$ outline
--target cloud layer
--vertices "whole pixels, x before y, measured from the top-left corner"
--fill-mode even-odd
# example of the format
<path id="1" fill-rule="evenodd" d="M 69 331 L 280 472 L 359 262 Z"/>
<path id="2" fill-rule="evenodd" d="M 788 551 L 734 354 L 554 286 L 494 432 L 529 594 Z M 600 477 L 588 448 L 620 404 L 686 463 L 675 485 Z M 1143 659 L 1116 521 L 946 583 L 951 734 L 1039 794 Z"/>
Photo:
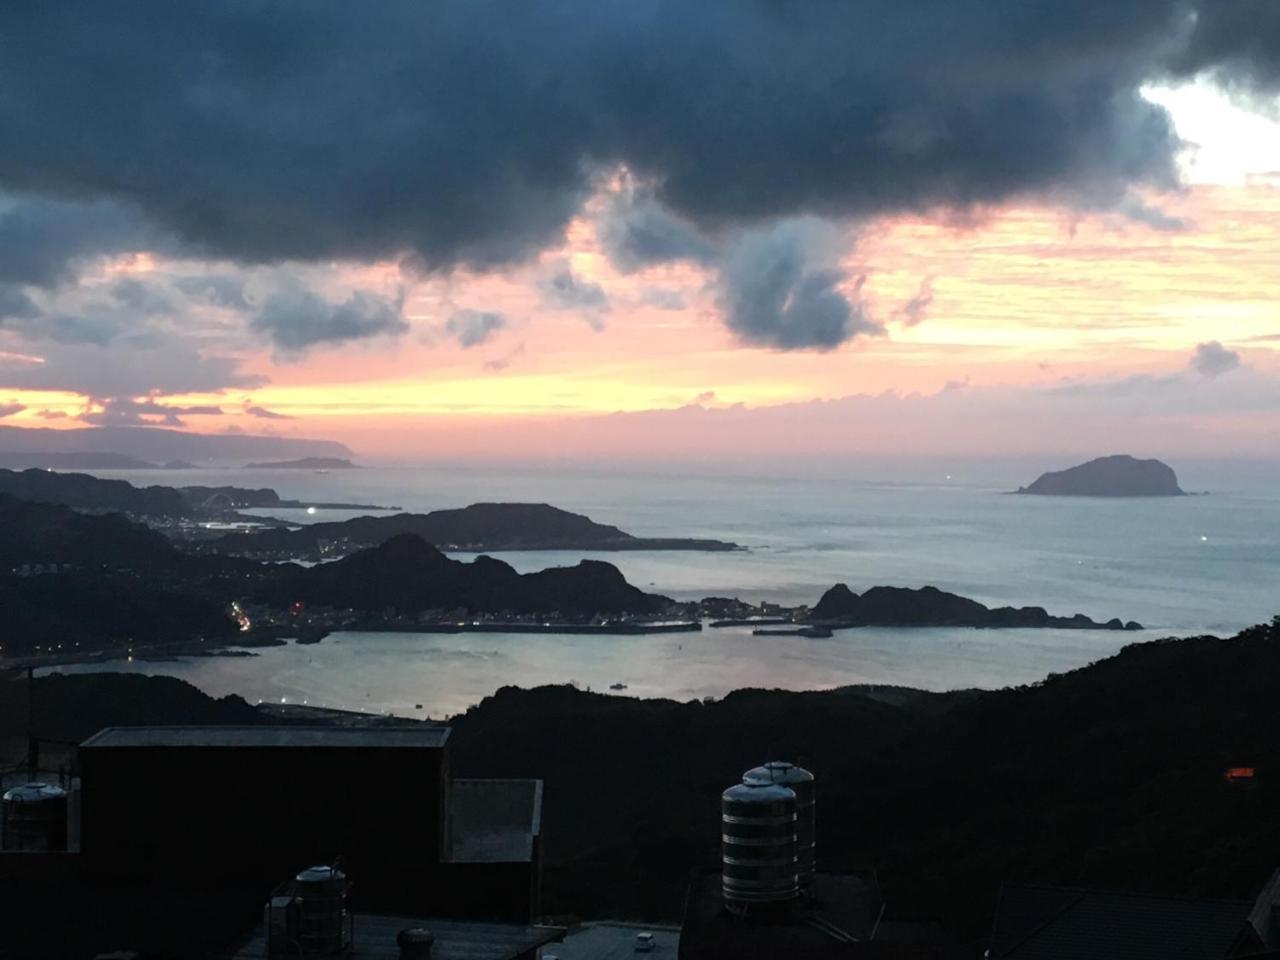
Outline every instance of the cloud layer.
<path id="1" fill-rule="evenodd" d="M 199 254 L 255 262 L 414 255 L 429 268 L 481 267 L 521 260 L 556 241 L 603 171 L 623 165 L 651 188 L 664 213 L 643 209 L 627 221 L 618 245 L 638 261 L 669 254 L 673 223 L 696 227 L 675 248 L 690 256 L 701 234 L 796 215 L 837 217 L 989 204 L 1033 194 L 1086 205 L 1120 203 L 1133 185 L 1171 183 L 1176 142 L 1166 115 L 1137 93 L 1142 82 L 1173 71 L 1224 70 L 1244 78 L 1275 76 L 1265 31 L 1250 31 L 1242 6 L 1273 23 L 1275 11 L 1267 2 L 1215 4 L 1178 0 L 1085 0 L 1070 4 L 1015 0 L 819 0 L 787 9 L 767 0 L 652 0 L 574 0 L 556 4 L 391 1 L 371 6 L 284 0 L 268 8 L 222 0 L 179 6 L 156 0 L 119 7 L 90 3 L 7 5 L 0 14 L 6 54 L 0 65 L 0 187 L 40 205 L 0 219 L 0 236 L 26 238 L 0 267 L 0 278 L 52 283 L 78 258 L 159 232 Z"/>

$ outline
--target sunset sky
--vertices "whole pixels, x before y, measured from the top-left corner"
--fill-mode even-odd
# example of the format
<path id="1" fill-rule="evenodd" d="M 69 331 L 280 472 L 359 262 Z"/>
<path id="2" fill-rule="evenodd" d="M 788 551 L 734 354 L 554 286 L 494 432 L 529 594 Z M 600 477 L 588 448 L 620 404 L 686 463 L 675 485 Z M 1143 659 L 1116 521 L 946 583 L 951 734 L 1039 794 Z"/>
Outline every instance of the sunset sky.
<path id="1" fill-rule="evenodd" d="M 541 22 L 486 32 L 479 53 L 403 6 L 418 42 L 379 49 L 409 75 L 443 48 L 463 82 L 434 66 L 412 83 L 387 80 L 376 57 L 316 46 L 291 51 L 284 23 L 266 23 L 256 50 L 197 23 L 151 62 L 147 17 L 101 22 L 102 42 L 50 15 L 0 27 L 11 44 L 0 71 L 0 134 L 22 147 L 0 163 L 0 424 L 28 427 L 140 424 L 340 439 L 364 457 L 716 454 L 774 449 L 794 453 L 1073 452 L 1271 456 L 1280 450 L 1280 109 L 1274 81 L 1231 42 L 1236 25 L 1187 3 L 1080 4 L 1079 18 L 1033 3 L 1043 23 L 1019 23 L 1012 3 L 990 3 L 942 58 L 929 52 L 954 25 L 896 20 L 890 5 L 863 4 L 901 44 L 902 62 L 869 52 L 868 39 L 806 22 L 769 25 L 755 4 L 721 6 L 746 23 L 686 24 L 744 91 L 749 115 L 718 126 L 717 104 L 736 95 L 734 83 L 691 75 L 688 91 L 649 90 L 644 45 L 619 53 L 619 84 L 593 96 L 589 80 L 611 64 L 586 54 L 636 30 L 674 38 L 677 4 L 611 4 L 566 39 Z M 116 96 L 113 70 L 148 76 L 162 91 Z M 965 64 L 1004 53 L 1006 68 L 975 79 Z M 189 129 L 163 130 L 164 111 L 178 103 Z M 664 67 L 702 62 L 664 48 Z M 317 17 L 342 18 L 342 5 L 316 5 Z M 522 35 L 545 62 L 512 45 Z"/>

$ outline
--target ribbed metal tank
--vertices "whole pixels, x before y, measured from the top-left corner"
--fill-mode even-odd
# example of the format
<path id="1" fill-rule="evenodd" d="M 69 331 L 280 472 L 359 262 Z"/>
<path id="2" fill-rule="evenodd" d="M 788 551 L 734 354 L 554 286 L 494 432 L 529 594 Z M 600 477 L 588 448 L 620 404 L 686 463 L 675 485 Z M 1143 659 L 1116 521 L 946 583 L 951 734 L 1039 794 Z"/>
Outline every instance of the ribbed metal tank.
<path id="1" fill-rule="evenodd" d="M 799 881 L 802 891 L 811 888 L 816 869 L 816 832 L 815 777 L 811 772 L 788 761 L 771 761 L 745 773 L 742 781 L 747 784 L 776 784 L 786 786 L 795 792 L 797 799 L 797 855 L 799 863 Z"/>
<path id="2" fill-rule="evenodd" d="M 797 813 L 797 796 L 791 788 L 776 784 L 744 784 L 729 787 L 722 795 L 722 891 L 726 906 L 741 908 L 751 904 L 786 902 L 798 897 L 798 865 L 796 849 Z"/>
<path id="3" fill-rule="evenodd" d="M 0 799 L 0 848 L 7 851 L 65 851 L 67 847 L 67 793 L 59 787 L 43 783 L 33 782 L 7 790 Z"/>
<path id="4" fill-rule="evenodd" d="M 322 865 L 309 868 L 296 875 L 292 892 L 299 905 L 297 940 L 305 956 L 333 954 L 341 952 L 345 945 L 347 924 L 346 915 L 347 880 L 344 872 L 336 867 Z"/>

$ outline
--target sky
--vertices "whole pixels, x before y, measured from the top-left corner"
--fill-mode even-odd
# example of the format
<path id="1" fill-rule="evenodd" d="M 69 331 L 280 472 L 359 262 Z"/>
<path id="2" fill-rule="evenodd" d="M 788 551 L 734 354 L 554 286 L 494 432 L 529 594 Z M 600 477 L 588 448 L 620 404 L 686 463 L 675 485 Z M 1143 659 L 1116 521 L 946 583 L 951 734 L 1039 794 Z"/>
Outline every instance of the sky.
<path id="1" fill-rule="evenodd" d="M 479 0 L 380 4 L 211 2 L 204 4 L 15 3 L 0 11 L 0 399 L 0 425 L 53 428 L 131 424 L 339 439 L 365 458 L 797 455 L 1084 453 L 1274 457 L 1280 446 L 1280 10 L 1266 0 L 1088 0 L 1068 5 L 1028 0 L 815 1 L 798 7 L 764 0 L 568 0 L 515 6 Z"/>

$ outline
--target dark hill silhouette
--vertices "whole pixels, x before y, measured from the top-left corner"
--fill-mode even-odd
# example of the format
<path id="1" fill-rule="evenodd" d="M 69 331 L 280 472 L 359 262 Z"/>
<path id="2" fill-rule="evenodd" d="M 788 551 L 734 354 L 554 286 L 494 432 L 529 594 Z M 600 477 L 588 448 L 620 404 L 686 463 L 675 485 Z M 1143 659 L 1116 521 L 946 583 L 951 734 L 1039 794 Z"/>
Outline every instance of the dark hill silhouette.
<path id="1" fill-rule="evenodd" d="M 79 473 L 58 473 L 40 469 L 17 471 L 0 469 L 0 491 L 25 500 L 61 504 L 78 510 L 90 512 L 115 511 L 142 518 L 163 520 L 224 514 L 246 508 L 299 508 L 313 505 L 322 508 L 382 510 L 387 508 L 355 503 L 326 503 L 283 499 L 272 488 L 247 488 L 232 486 L 186 486 L 178 488 L 157 485 L 136 487 L 124 480 L 106 479 Z"/>
<path id="2" fill-rule="evenodd" d="M 411 533 L 443 549 L 498 551 L 541 549 L 614 550 L 676 549 L 711 550 L 735 549 L 735 545 L 719 541 L 675 538 L 638 538 L 610 525 L 598 524 L 587 517 L 546 504 L 502 503 L 477 503 L 464 508 L 439 510 L 426 514 L 401 514 L 377 517 L 359 517 L 340 522 L 310 524 L 295 530 L 275 529 L 251 533 L 233 533 L 201 545 L 201 549 L 232 555 L 282 558 L 320 559 L 323 545 L 340 555 L 356 548 L 380 544 L 395 536 Z"/>
<path id="3" fill-rule="evenodd" d="M 123 674 L 55 674 L 35 679 L 33 725 L 38 737 L 77 744 L 104 727 L 167 724 L 228 724 L 247 725 L 276 721 L 265 717 L 237 695 L 213 699 L 186 682 L 170 677 Z M 21 739 L 26 732 L 28 687 L 23 674 L 0 674 L 0 739 Z"/>
<path id="4" fill-rule="evenodd" d="M 483 556 L 470 564 L 451 560 L 419 538 L 408 534 L 330 564 L 307 568 L 227 557 L 191 555 L 179 549 L 163 535 L 118 514 L 83 514 L 59 505 L 25 501 L 0 494 L 0 609 L 3 613 L 0 647 L 4 656 L 73 655 L 125 647 L 140 649 L 160 645 L 162 653 L 208 651 L 239 635 L 229 607 L 236 600 L 257 599 L 283 607 L 301 599 L 311 605 L 360 610 L 377 621 L 389 606 L 399 614 L 459 608 L 477 613 L 556 614 L 558 618 L 585 620 L 597 614 L 658 614 L 670 601 L 631 587 L 613 565 L 594 561 L 522 575 L 506 564 Z M 257 633 L 240 638 L 257 643 Z"/>
<path id="5" fill-rule="evenodd" d="M 282 500 L 277 492 L 270 488 L 247 488 L 232 486 L 185 486 L 177 489 L 182 497 L 195 508 L 219 511 L 250 508 L 265 508 L 282 506 Z"/>
<path id="6" fill-rule="evenodd" d="M 1280 674 L 1280 625 L 1272 623 L 1226 639 L 1207 637 L 1136 644 L 1090 666 L 1025 687 L 939 694 L 892 687 L 854 687 L 822 692 L 740 690 L 716 702 L 649 700 L 584 692 L 568 686 L 501 690 L 453 721 L 452 768 L 455 777 L 538 777 L 546 780 L 544 907 L 552 914 L 678 919 L 691 867 L 717 861 L 719 792 L 764 758 L 793 758 L 818 774 L 818 859 L 822 870 L 874 866 L 893 917 L 938 917 L 956 940 L 970 941 L 987 933 L 1000 884 L 1008 879 L 1197 896 L 1251 898 L 1280 860 L 1280 748 L 1275 680 Z M 38 680 L 37 734 L 77 739 L 108 723 L 248 722 L 238 697 L 215 702 L 179 681 L 103 675 Z M 25 727 L 21 682 L 0 698 L 0 735 L 15 736 Z M 1235 765 L 1257 769 L 1252 786 L 1228 784 L 1222 773 Z"/>
<path id="7" fill-rule="evenodd" d="M 1066 617 L 1049 615 L 1042 607 L 1011 607 L 989 608 L 974 600 L 928 586 L 918 589 L 881 586 L 874 587 L 858 596 L 844 583 L 829 588 L 810 612 L 810 620 L 834 626 L 897 626 L 902 627 L 947 626 L 1003 628 L 1141 629 L 1137 622 L 1123 623 L 1117 618 L 1100 624 L 1081 613 Z"/>
<path id="8" fill-rule="evenodd" d="M 60 429 L 0 426 L 0 451 L 17 454 L 79 453 L 85 451 L 122 455 L 153 463 L 175 460 L 199 461 L 216 460 L 278 459 L 314 456 L 351 457 L 351 451 L 343 444 L 333 441 L 288 437 L 235 434 L 207 434 L 155 427 L 119 426 Z"/>
<path id="9" fill-rule="evenodd" d="M 13 469 L 29 469 L 33 468 L 59 470 L 136 470 L 155 469 L 157 464 L 124 454 L 87 451 L 74 451 L 59 453 L 43 453 L 0 451 L 0 466 Z"/>
<path id="10" fill-rule="evenodd" d="M 1062 471 L 1045 473 L 1029 486 L 1019 488 L 1018 494 L 1058 496 L 1122 497 L 1180 496 L 1185 494 L 1179 486 L 1175 472 L 1163 462 L 1153 459 L 1140 460 L 1128 455 L 1116 455 L 1096 459 Z"/>
<path id="11" fill-rule="evenodd" d="M 104 479 L 81 473 L 60 473 L 39 469 L 16 471 L 0 468 L 0 493 L 27 500 L 61 504 L 78 510 L 122 512 L 142 516 L 175 518 L 189 516 L 192 511 L 187 499 L 178 491 L 164 486 L 136 487 L 123 480 Z"/>
<path id="12" fill-rule="evenodd" d="M 25 564 L 69 563 L 84 568 L 99 567 L 147 569 L 175 564 L 181 556 L 166 537 L 119 514 L 83 514 L 61 505 L 22 500 L 0 493 L 0 571 Z"/>
<path id="13" fill-rule="evenodd" d="M 181 552 L 164 536 L 119 514 L 83 514 L 61 505 L 24 501 L 0 494 L 0 609 L 3 613 L 0 646 L 9 657 L 56 652 L 66 655 L 109 648 L 204 639 L 225 642 L 236 630 L 227 613 L 227 605 L 252 579 L 270 572 L 254 563 L 232 558 L 190 556 Z"/>
<path id="14" fill-rule="evenodd" d="M 573 567 L 552 569 L 521 575 L 507 564 L 484 555 L 469 563 L 452 560 L 417 535 L 400 534 L 375 547 L 364 549 L 336 562 L 308 568 L 292 566 L 281 569 L 277 578 L 266 582 L 257 594 L 263 599 L 286 604 L 296 600 L 335 607 L 379 612 L 390 606 L 400 614 L 460 608 L 473 612 L 549 613 L 557 611 L 564 615 L 589 616 L 598 613 L 658 613 L 670 602 L 665 598 L 647 594 L 628 584 L 616 567 L 597 561 L 583 561 Z"/>
<path id="15" fill-rule="evenodd" d="M 1132 645 L 1116 656 L 1036 685 L 990 692 L 928 694 L 892 688 L 854 688 L 829 692 L 739 691 L 715 703 L 642 700 L 581 692 L 568 687 L 502 690 L 454 721 L 453 768 L 457 776 L 541 776 L 548 784 L 545 905 L 552 913 L 678 919 L 690 866 L 715 864 L 718 853 L 717 806 L 720 791 L 766 757 L 796 758 L 818 777 L 818 862 L 823 870 L 874 865 L 892 914 L 939 917 L 959 940 L 987 932 L 1000 883 L 1012 879 L 1206 896 L 1251 897 L 1280 860 L 1280 747 L 1274 677 L 1280 676 L 1280 627 L 1253 628 L 1232 639 L 1203 638 Z M 1257 767 L 1257 783 L 1244 789 L 1224 782 L 1223 771 L 1238 764 Z"/>

